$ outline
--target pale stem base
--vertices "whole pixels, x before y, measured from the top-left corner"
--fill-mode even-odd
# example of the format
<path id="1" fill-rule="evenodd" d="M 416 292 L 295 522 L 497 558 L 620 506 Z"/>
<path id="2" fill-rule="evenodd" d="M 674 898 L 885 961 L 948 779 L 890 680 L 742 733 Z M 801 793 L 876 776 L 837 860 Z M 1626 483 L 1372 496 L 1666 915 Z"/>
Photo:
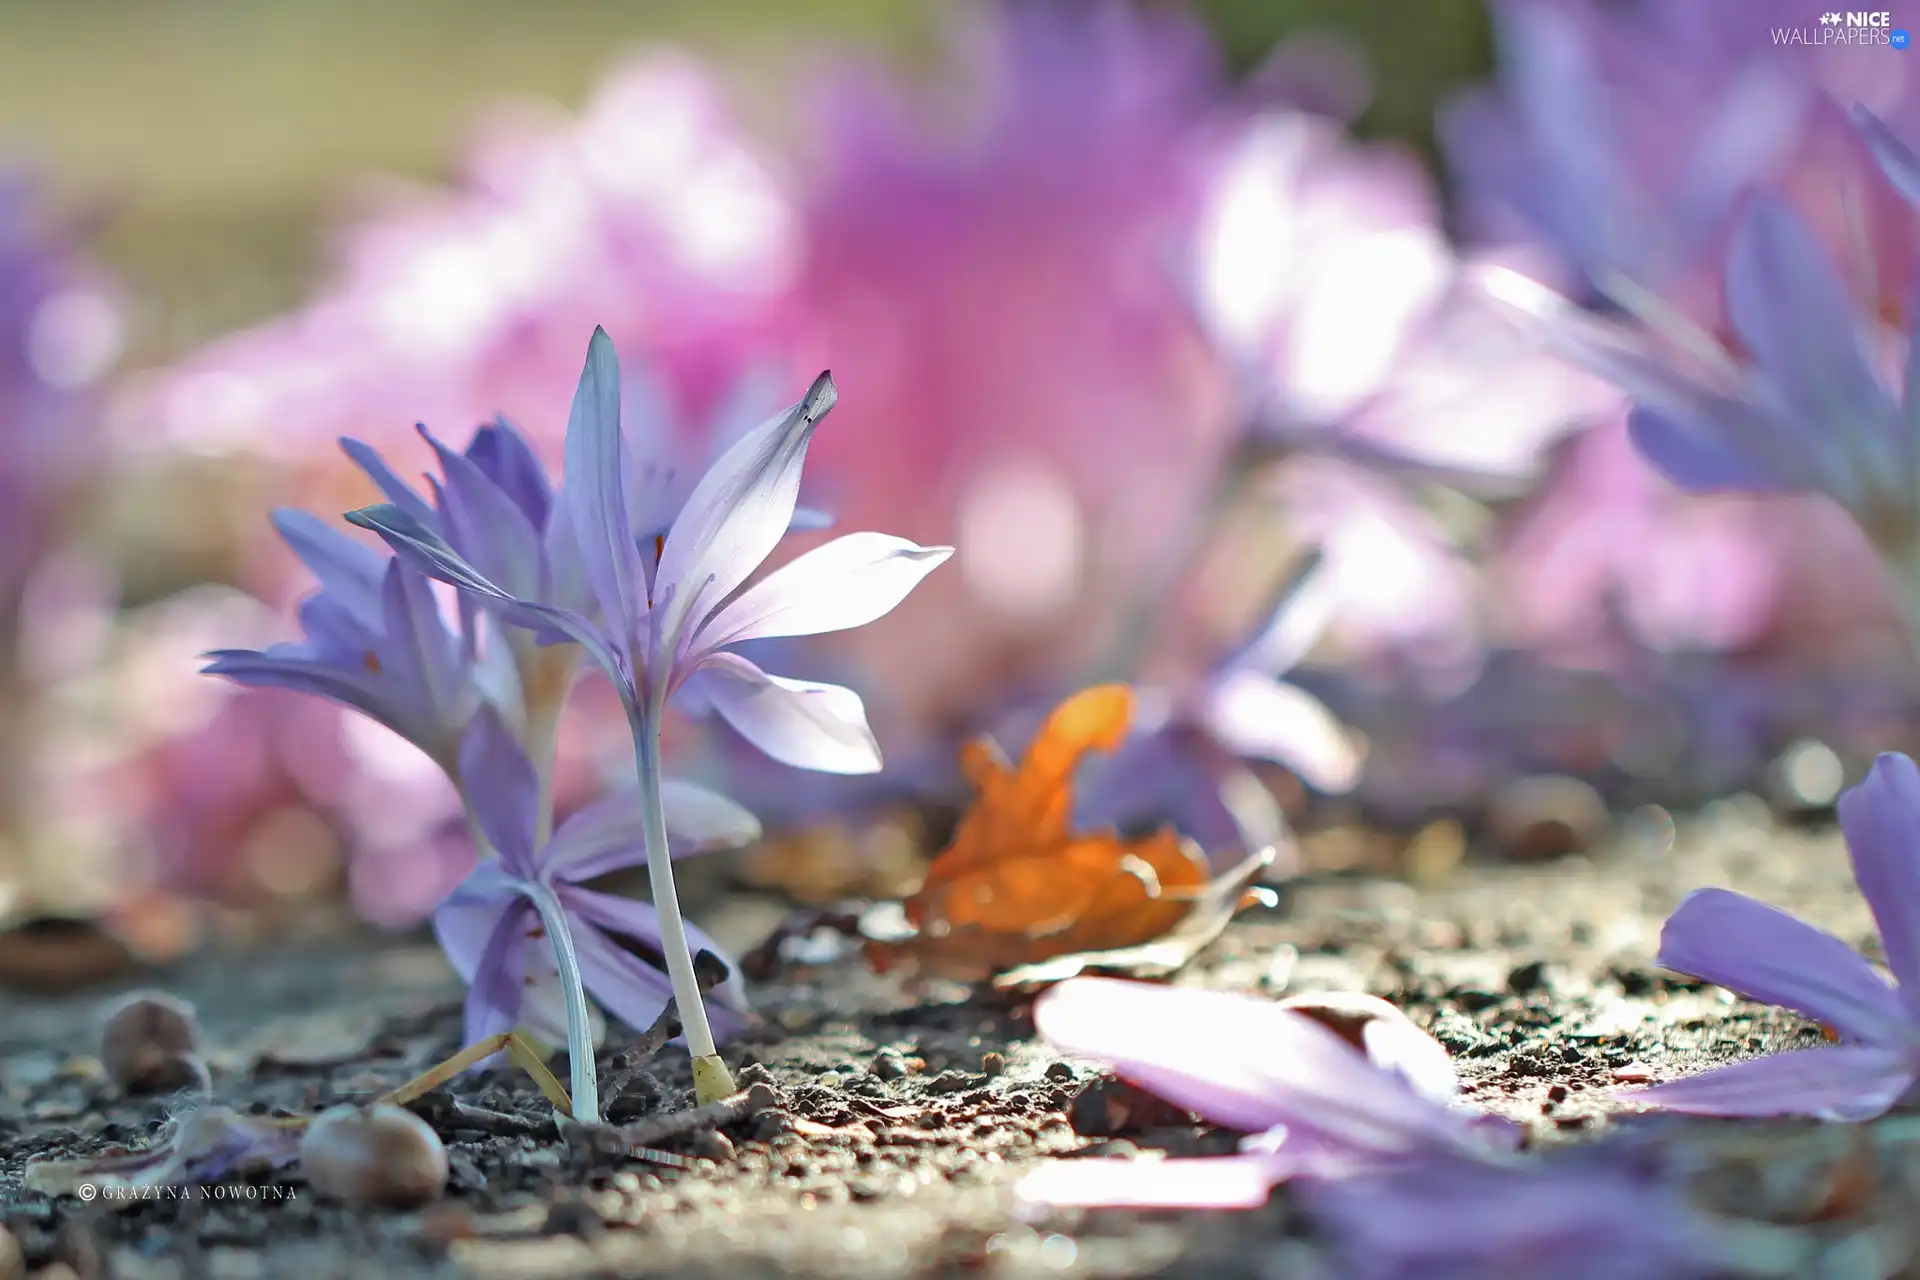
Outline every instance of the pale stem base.
<path id="1" fill-rule="evenodd" d="M 718 1055 L 697 978 L 674 883 L 661 788 L 659 717 L 657 713 L 635 715 L 632 722 L 649 878 L 661 936 L 662 949 L 680 1019 L 694 1067 L 697 1101 L 703 1105 L 734 1093 L 730 1074 Z"/>

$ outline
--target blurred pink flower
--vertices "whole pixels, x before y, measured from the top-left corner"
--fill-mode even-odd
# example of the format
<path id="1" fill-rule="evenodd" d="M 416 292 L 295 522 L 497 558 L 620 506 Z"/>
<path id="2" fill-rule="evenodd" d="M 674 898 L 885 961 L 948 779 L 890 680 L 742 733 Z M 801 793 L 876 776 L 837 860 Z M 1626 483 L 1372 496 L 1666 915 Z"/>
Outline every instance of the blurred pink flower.
<path id="1" fill-rule="evenodd" d="M 1114 641 L 1128 603 L 1142 594 L 1214 474 L 1230 430 L 1228 385 L 1180 293 L 1177 262 L 1192 234 L 1224 91 L 1202 31 L 1184 17 L 1102 3 L 1071 7 L 1013 3 L 964 11 L 951 99 L 915 93 L 867 68 L 840 69 L 826 87 L 816 180 L 805 196 L 805 262 L 799 322 L 805 351 L 833 369 L 844 393 L 832 430 L 819 436 L 812 463 L 822 502 L 849 528 L 880 527 L 958 548 L 955 566 L 883 624 L 845 637 L 831 652 L 863 667 L 884 744 L 888 711 L 917 727 L 973 720 L 998 691 L 1064 680 Z"/>
<path id="2" fill-rule="evenodd" d="M 1195 302 L 1207 328 L 1236 367 L 1255 454 L 1278 462 L 1265 483 L 1303 539 L 1323 546 L 1340 598 L 1333 635 L 1347 656 L 1373 661 L 1394 654 L 1455 682 L 1470 676 L 1483 643 L 1478 576 L 1461 549 L 1461 530 L 1425 500 L 1436 485 L 1489 496 L 1517 492 L 1534 477 L 1552 441 L 1595 416 L 1612 398 L 1599 383 L 1566 367 L 1502 313 L 1482 287 L 1489 262 L 1457 256 L 1442 233 L 1433 186 L 1412 156 L 1391 147 L 1352 142 L 1334 121 L 1295 111 L 1270 109 L 1240 127 L 1213 181 L 1194 253 Z"/>
<path id="3" fill-rule="evenodd" d="M 1335 122 L 1299 112 L 1270 110 L 1241 127 L 1211 183 L 1195 249 L 1195 303 L 1208 330 L 1240 371 L 1253 434 L 1285 452 L 1329 452 L 1369 465 L 1408 469 L 1477 489 L 1511 490 L 1532 476 L 1548 443 L 1605 405 L 1598 383 L 1568 370 L 1495 305 L 1483 289 L 1484 262 L 1457 256 L 1442 231 L 1436 194 L 1416 158 L 1389 145 L 1354 143 Z"/>
<path id="4" fill-rule="evenodd" d="M 1871 583 L 1877 569 L 1870 549 L 1839 512 L 1801 498 L 1694 497 L 1683 492 L 1653 470 L 1629 440 L 1623 413 L 1568 443 L 1544 484 L 1504 529 L 1491 568 L 1504 638 L 1576 665 L 1617 667 L 1622 643 L 1667 651 L 1700 650 L 1731 652 L 1786 648 L 1852 662 L 1899 652 L 1900 622 L 1884 591 L 1834 590 L 1832 583 Z"/>
<path id="5" fill-rule="evenodd" d="M 132 423 L 144 426 L 157 411 L 167 441 L 201 449 L 247 448 L 307 460 L 347 432 L 382 446 L 421 420 L 453 433 L 503 415 L 555 450 L 563 425 L 552 406 L 568 404 L 583 336 L 602 324 L 628 353 L 645 356 L 676 400 L 703 413 L 719 399 L 768 335 L 790 282 L 794 248 L 790 212 L 771 174 L 735 134 L 727 109 L 704 69 L 683 55 L 661 51 L 611 73 L 579 120 L 527 110 L 498 117 L 480 137 L 455 189 L 394 189 L 340 235 L 334 278 L 306 309 L 217 342 L 162 376 L 135 405 Z"/>

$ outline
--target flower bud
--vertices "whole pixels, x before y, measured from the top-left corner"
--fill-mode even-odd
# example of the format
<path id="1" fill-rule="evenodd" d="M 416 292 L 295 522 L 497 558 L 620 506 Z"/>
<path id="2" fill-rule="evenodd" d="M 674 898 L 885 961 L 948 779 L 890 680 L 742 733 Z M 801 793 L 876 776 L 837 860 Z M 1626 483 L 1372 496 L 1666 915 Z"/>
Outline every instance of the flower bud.
<path id="1" fill-rule="evenodd" d="M 131 1094 L 162 1092 L 207 1083 L 207 1070 L 197 1056 L 199 1033 L 192 1006 L 163 992 L 139 992 L 127 998 L 109 1015 L 102 1029 L 100 1056 L 106 1073 L 122 1091 Z"/>
<path id="2" fill-rule="evenodd" d="M 348 1104 L 320 1113 L 309 1127 L 301 1145 L 302 1168 L 311 1186 L 321 1195 L 355 1205 L 410 1208 L 432 1201 L 442 1193 L 450 1173 L 447 1152 L 435 1131 L 415 1114 L 396 1106 L 380 1104 L 365 1109 Z"/>

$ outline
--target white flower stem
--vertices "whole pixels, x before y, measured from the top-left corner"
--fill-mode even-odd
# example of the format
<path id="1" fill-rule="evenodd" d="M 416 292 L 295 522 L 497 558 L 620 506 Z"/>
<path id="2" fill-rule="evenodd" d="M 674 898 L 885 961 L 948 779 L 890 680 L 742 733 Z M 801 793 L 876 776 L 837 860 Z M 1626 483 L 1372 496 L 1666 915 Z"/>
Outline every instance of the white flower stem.
<path id="1" fill-rule="evenodd" d="M 521 888 L 540 916 L 551 944 L 566 1004 L 573 1119 L 587 1126 L 601 1124 L 595 1062 L 590 1019 L 581 974 L 565 909 L 550 888 L 536 881 Z"/>
<path id="2" fill-rule="evenodd" d="M 660 928 L 662 948 L 681 1023 L 693 1063 L 697 1100 L 702 1106 L 733 1093 L 731 1075 L 719 1057 L 703 1001 L 677 897 L 666 830 L 660 767 L 660 708 L 655 704 L 631 712 L 643 825 L 643 836 L 652 893 Z"/>

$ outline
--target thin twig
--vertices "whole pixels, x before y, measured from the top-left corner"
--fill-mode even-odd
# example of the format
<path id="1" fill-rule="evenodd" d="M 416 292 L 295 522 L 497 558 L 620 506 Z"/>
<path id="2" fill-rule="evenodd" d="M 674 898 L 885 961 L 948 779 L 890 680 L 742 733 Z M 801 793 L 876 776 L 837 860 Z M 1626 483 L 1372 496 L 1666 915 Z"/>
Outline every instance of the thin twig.
<path id="1" fill-rule="evenodd" d="M 403 1106 L 451 1080 L 476 1064 L 505 1049 L 512 1061 L 530 1076 L 536 1085 L 561 1114 L 571 1117 L 573 1113 L 571 1102 L 565 1089 L 547 1067 L 536 1049 L 516 1031 L 495 1034 L 470 1045 L 376 1100 L 381 1103 Z"/>
<path id="2" fill-rule="evenodd" d="M 669 1042 L 683 1034 L 676 1000 L 670 997 L 664 1008 L 635 1044 L 623 1052 L 618 1060 L 619 1069 L 630 1074 L 658 1054 Z M 711 951 L 703 950 L 694 958 L 694 969 L 702 997 L 729 978 L 730 971 L 725 961 Z"/>
<path id="3" fill-rule="evenodd" d="M 777 1105 L 778 1099 L 772 1088 L 764 1084 L 756 1084 L 743 1092 L 687 1110 L 644 1120 L 620 1128 L 618 1132 L 630 1153 L 706 1130 L 731 1124 Z"/>

